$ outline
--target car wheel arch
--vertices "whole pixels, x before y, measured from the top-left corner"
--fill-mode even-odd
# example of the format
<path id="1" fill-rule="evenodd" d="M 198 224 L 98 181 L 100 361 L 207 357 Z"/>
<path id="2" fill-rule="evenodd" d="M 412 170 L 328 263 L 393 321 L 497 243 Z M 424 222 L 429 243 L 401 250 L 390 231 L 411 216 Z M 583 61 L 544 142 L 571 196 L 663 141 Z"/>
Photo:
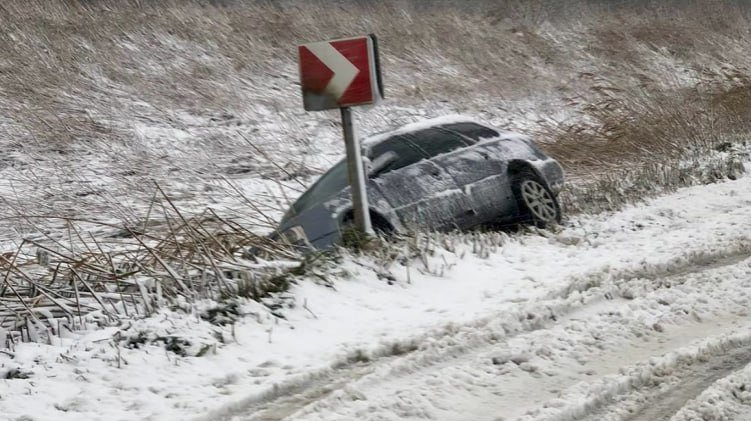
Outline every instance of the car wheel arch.
<path id="1" fill-rule="evenodd" d="M 513 181 L 518 175 L 522 174 L 527 171 L 531 172 L 547 184 L 547 182 L 536 167 L 530 163 L 526 161 L 517 159 L 509 161 L 507 168 L 507 175 L 509 181 Z"/>
<path id="2" fill-rule="evenodd" d="M 397 226 L 382 213 L 371 208 L 369 210 L 372 228 L 375 230 L 387 233 L 393 233 L 397 231 Z M 343 225 L 354 221 L 354 210 L 351 208 L 341 214 L 340 224 Z"/>

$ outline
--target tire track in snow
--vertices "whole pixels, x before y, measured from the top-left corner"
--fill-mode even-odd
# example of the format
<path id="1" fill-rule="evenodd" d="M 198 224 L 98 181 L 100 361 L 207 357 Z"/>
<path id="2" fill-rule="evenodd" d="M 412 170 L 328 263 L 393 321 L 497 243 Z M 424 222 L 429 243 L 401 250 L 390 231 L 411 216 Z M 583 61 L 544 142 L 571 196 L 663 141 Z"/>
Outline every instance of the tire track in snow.
<path id="1" fill-rule="evenodd" d="M 751 393 L 748 386 L 751 385 L 751 362 L 750 364 L 718 380 L 694 398 L 685 403 L 683 407 L 673 414 L 671 419 L 676 420 L 751 420 Z"/>
<path id="2" fill-rule="evenodd" d="M 566 396 L 561 402 L 575 402 L 573 406 L 563 406 L 557 411 L 532 414 L 537 419 L 586 420 L 668 420 L 688 402 L 698 396 L 716 381 L 743 368 L 751 362 L 751 326 L 746 325 L 742 331 L 731 335 L 711 338 L 696 346 L 688 347 L 620 369 L 626 375 L 620 378 L 603 379 L 590 385 L 585 389 L 575 392 L 584 400 L 576 400 Z M 555 407 L 553 402 L 544 406 Z"/>
<path id="3" fill-rule="evenodd" d="M 705 359 L 699 359 L 685 363 L 679 367 L 674 375 L 677 379 L 670 383 L 669 388 L 661 390 L 643 405 L 639 411 L 633 413 L 627 420 L 665 420 L 670 418 L 690 400 L 696 397 L 716 381 L 744 367 L 751 362 L 751 348 L 749 342 L 742 342 L 718 354 L 711 355 Z"/>
<path id="4" fill-rule="evenodd" d="M 566 326 L 556 324 L 549 329 L 524 333 L 467 353 L 424 365 L 408 356 L 359 380 L 290 416 L 294 419 L 312 418 L 379 419 L 454 419 L 458 418 L 487 419 L 497 418 L 568 419 L 579 417 L 594 408 L 615 392 L 629 391 L 643 376 L 641 367 L 633 378 L 616 377 L 614 384 L 606 383 L 586 392 L 583 397 L 594 398 L 592 404 L 574 393 L 574 400 L 553 402 L 546 411 L 538 412 L 540 401 L 555 398 L 559 391 L 565 391 L 574 383 L 589 379 L 592 374 L 578 371 L 588 368 L 597 368 L 598 372 L 615 373 L 622 365 L 634 361 L 627 359 L 645 360 L 686 347 L 690 356 L 701 356 L 704 349 L 716 350 L 728 343 L 725 339 L 714 340 L 697 351 L 688 344 L 699 338 L 716 334 L 718 323 L 726 329 L 747 320 L 747 316 L 730 315 L 696 322 L 693 316 L 674 308 L 675 318 L 681 318 L 677 328 L 646 330 L 647 337 L 633 336 L 624 344 L 618 343 L 646 324 L 636 315 L 623 322 L 624 316 L 611 313 L 606 307 L 603 318 L 604 325 L 590 324 L 586 321 L 572 321 Z M 491 358 L 500 349 L 515 350 L 520 344 L 533 359 L 537 345 L 548 344 L 578 331 L 588 333 L 593 328 L 600 328 L 600 339 L 575 338 L 573 347 L 562 352 L 547 369 L 535 370 L 533 361 L 505 365 L 510 372 L 488 375 L 492 371 Z M 733 260 L 724 267 L 729 273 L 735 271 L 738 261 Z M 714 268 L 690 276 L 700 280 Z M 670 368 L 673 360 L 667 359 L 662 368 Z M 571 403 L 584 403 L 571 409 L 565 409 Z M 744 263 L 739 266 L 748 274 L 748 265 Z M 647 340 L 651 343 L 646 348 L 641 342 Z M 660 290 L 670 290 L 669 285 L 663 285 Z M 576 362 L 584 356 L 587 363 Z M 628 308 L 632 302 L 627 302 L 622 308 Z M 740 338 L 747 342 L 749 336 Z M 672 280 L 676 286 L 680 280 Z"/>
<path id="5" fill-rule="evenodd" d="M 204 417 L 210 419 L 284 419 L 317 402 L 324 401 L 334 393 L 346 392 L 352 384 L 370 377 L 388 377 L 418 370 L 428 370 L 438 365 L 448 365 L 467 356 L 481 354 L 501 342 L 507 342 L 514 337 L 561 324 L 584 309 L 613 305 L 607 298 L 617 293 L 620 287 L 636 280 L 660 280 L 665 277 L 680 277 L 698 270 L 707 271 L 711 269 L 734 265 L 751 255 L 751 248 L 742 240 L 723 250 L 712 253 L 693 251 L 665 262 L 645 267 L 636 267 L 610 273 L 605 269 L 572 278 L 565 288 L 549 293 L 545 299 L 533 302 L 503 303 L 504 310 L 491 316 L 459 326 L 449 326 L 418 338 L 384 347 L 365 356 L 350 356 L 327 369 L 301 376 L 279 385 L 263 393 L 217 410 Z"/>
<path id="6" fill-rule="evenodd" d="M 544 404 L 540 410 L 529 413 L 527 417 L 535 419 L 580 419 L 593 420 L 614 419 L 649 420 L 669 418 L 687 402 L 697 396 L 715 381 L 747 365 L 751 360 L 751 325 L 745 305 L 748 301 L 743 292 L 751 283 L 751 262 L 742 262 L 730 258 L 717 261 L 711 268 L 704 268 L 692 275 L 685 273 L 660 281 L 659 286 L 651 295 L 656 295 L 663 291 L 677 288 L 681 293 L 685 291 L 683 283 L 692 284 L 696 291 L 714 294 L 713 288 L 722 287 L 718 280 L 726 281 L 726 287 L 738 283 L 738 298 L 731 297 L 714 310 L 715 314 L 708 318 L 698 317 L 696 324 L 686 324 L 667 330 L 668 336 L 660 341 L 675 346 L 693 339 L 693 343 L 679 347 L 662 348 L 662 354 L 656 349 L 653 355 L 631 360 L 637 363 L 619 369 L 620 376 L 608 376 L 591 383 L 582 383 L 556 399 Z M 621 356 L 628 356 L 630 352 L 626 348 Z M 664 326 L 660 325 L 656 331 L 662 333 Z M 719 296 L 728 291 L 720 289 Z"/>

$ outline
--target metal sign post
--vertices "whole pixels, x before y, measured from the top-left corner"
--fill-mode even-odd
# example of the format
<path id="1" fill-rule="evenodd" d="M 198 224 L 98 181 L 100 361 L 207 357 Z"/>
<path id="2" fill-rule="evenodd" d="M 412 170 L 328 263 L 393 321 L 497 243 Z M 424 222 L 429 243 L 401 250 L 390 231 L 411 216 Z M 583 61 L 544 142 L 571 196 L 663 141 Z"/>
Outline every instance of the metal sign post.
<path id="1" fill-rule="evenodd" d="M 340 108 L 346 151 L 348 173 L 351 191 L 355 224 L 360 231 L 369 234 L 373 233 L 370 218 L 366 187 L 366 179 L 360 146 L 354 130 L 351 106 L 371 104 L 376 104 L 383 96 L 376 37 L 373 35 L 306 44 L 298 47 L 301 86 L 305 111 L 326 110 L 336 108 Z"/>
<path id="2" fill-rule="evenodd" d="M 341 112 L 343 132 L 345 143 L 348 173 L 353 204 L 354 219 L 356 227 L 364 233 L 369 234 L 373 234 L 365 185 L 365 175 L 360 146 L 353 127 L 352 114 L 350 107 L 341 107 Z"/>

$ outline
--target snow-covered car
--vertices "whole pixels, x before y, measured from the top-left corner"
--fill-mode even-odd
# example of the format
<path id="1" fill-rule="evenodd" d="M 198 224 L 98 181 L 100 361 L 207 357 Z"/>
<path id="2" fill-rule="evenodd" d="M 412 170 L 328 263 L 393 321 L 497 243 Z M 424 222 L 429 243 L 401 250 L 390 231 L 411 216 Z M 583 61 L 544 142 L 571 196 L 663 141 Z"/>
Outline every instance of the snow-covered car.
<path id="1" fill-rule="evenodd" d="M 564 182 L 563 170 L 557 161 L 549 157 L 527 136 L 490 127 L 461 116 L 453 116 L 423 121 L 366 139 L 363 143 L 363 154 L 367 176 L 366 187 L 372 224 L 375 231 L 400 233 L 412 230 L 440 230 L 467 229 L 486 224 L 530 223 L 540 226 L 560 222 L 561 212 L 557 197 Z M 331 247 L 341 239 L 343 229 L 354 222 L 346 160 L 341 160 L 323 175 L 295 202 L 284 216 L 273 237 L 297 245 L 322 249 Z"/>

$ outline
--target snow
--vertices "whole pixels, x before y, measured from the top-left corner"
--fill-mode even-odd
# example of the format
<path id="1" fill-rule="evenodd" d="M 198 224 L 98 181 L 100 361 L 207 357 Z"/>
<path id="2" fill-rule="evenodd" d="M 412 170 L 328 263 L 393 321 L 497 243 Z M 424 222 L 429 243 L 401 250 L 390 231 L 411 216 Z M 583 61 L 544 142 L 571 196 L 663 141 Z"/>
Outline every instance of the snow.
<path id="1" fill-rule="evenodd" d="M 448 114 L 443 116 L 419 120 L 411 123 L 406 124 L 394 130 L 370 136 L 361 141 L 364 148 L 377 143 L 390 137 L 426 129 L 437 126 L 450 124 L 454 123 L 469 122 L 481 124 L 477 119 L 461 114 Z M 483 139 L 483 142 L 491 141 L 497 139 L 522 139 L 526 138 L 525 136 L 511 131 L 500 130 L 500 137 L 492 139 Z"/>
<path id="2" fill-rule="evenodd" d="M 401 262 L 354 256 L 346 257 L 331 280 L 333 288 L 305 279 L 278 299 L 283 306 L 275 311 L 248 300 L 237 304 L 241 317 L 233 324 L 213 325 L 198 316 L 216 304 L 200 303 L 185 310 L 163 310 L 152 318 L 123 320 L 119 326 L 96 329 L 96 314 L 89 317 L 87 330 L 50 338 L 50 343 L 22 343 L 0 356 L 0 371 L 18 370 L 30 377 L 3 379 L 0 413 L 9 419 L 153 419 L 278 417 L 326 419 L 353 418 L 577 418 L 598 411 L 622 414 L 626 407 L 604 408 L 613 397 L 662 378 L 682 365 L 703 360 L 708 354 L 751 343 L 751 322 L 746 311 L 751 292 L 751 177 L 685 189 L 615 213 L 572 218 L 561 231 L 510 235 L 504 233 L 432 235 L 413 242 L 419 257 Z M 720 380 L 716 391 L 727 391 Z M 173 338 L 178 347 L 167 350 Z"/>
<path id="3" fill-rule="evenodd" d="M 741 370 L 736 372 L 731 375 L 716 382 L 696 398 L 691 400 L 674 415 L 673 420 L 751 420 L 751 363 Z"/>

